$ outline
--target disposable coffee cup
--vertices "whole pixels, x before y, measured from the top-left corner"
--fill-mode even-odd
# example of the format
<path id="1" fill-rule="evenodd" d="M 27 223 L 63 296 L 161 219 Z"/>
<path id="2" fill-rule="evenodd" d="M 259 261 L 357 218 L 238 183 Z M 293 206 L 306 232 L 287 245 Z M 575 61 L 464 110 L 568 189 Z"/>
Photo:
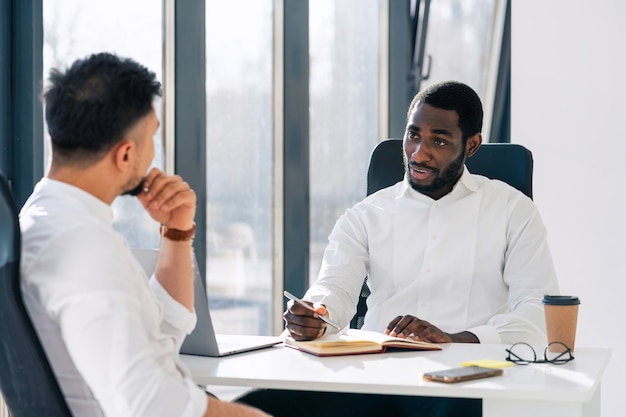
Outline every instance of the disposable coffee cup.
<path id="1" fill-rule="evenodd" d="M 553 295 L 545 295 L 543 300 L 545 315 L 548 343 L 551 344 L 549 349 L 552 352 L 561 352 L 565 350 L 560 344 L 552 344 L 554 342 L 560 342 L 566 345 L 573 353 L 575 343 L 578 312 L 580 302 L 579 298 L 575 296 Z"/>

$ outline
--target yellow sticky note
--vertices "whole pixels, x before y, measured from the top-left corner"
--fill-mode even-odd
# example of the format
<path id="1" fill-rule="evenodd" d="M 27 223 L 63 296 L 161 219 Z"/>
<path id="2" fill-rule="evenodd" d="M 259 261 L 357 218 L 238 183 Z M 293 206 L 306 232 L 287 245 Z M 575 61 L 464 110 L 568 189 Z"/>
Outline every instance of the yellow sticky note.
<path id="1" fill-rule="evenodd" d="M 505 368 L 513 366 L 513 363 L 508 361 L 504 361 L 488 359 L 482 359 L 478 360 L 468 361 L 460 363 L 461 366 L 478 366 L 488 368 Z"/>

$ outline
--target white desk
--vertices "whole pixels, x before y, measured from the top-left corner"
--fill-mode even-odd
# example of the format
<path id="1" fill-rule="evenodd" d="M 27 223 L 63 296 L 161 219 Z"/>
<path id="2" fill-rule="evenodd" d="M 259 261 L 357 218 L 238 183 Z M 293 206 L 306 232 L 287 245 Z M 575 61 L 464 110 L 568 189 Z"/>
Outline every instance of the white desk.
<path id="1" fill-rule="evenodd" d="M 182 355 L 182 360 L 190 369 L 195 382 L 201 385 L 219 385 L 304 390 L 455 397 L 483 398 L 483 417 L 517 416 L 552 417 L 557 416 L 580 417 L 600 416 L 600 380 L 611 356 L 610 349 L 577 348 L 574 361 L 560 366 L 539 364 L 506 368 L 504 376 L 453 384 L 423 381 L 422 376 L 424 372 L 456 367 L 463 361 L 482 359 L 505 359 L 505 345 L 450 344 L 443 346 L 443 351 L 425 352 L 395 352 L 380 354 L 321 358 L 281 346 L 222 358 L 211 358 Z"/>

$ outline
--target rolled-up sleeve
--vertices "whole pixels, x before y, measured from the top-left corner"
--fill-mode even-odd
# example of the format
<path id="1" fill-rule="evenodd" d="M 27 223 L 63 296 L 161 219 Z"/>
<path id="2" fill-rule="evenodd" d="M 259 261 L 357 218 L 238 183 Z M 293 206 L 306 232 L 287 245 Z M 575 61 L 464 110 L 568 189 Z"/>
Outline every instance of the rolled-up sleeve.
<path id="1" fill-rule="evenodd" d="M 154 274 L 150 279 L 149 284 L 156 297 L 161 303 L 163 307 L 163 321 L 170 326 L 162 326 L 162 330 L 169 334 L 176 333 L 189 334 L 196 327 L 197 317 L 195 311 L 190 311 L 184 306 L 174 299 L 162 286 Z"/>

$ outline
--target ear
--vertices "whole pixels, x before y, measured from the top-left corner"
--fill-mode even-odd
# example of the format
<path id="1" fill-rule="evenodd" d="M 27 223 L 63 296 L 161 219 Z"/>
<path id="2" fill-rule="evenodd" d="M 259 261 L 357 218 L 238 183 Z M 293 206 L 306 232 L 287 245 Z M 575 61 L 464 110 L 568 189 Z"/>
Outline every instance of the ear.
<path id="1" fill-rule="evenodd" d="M 466 158 L 472 156 L 477 150 L 480 146 L 482 142 L 482 137 L 481 133 L 477 133 L 469 138 L 468 139 L 466 143 Z"/>
<path id="2" fill-rule="evenodd" d="M 113 161 L 116 167 L 121 171 L 127 171 L 132 169 L 132 155 L 135 150 L 135 145 L 132 141 L 128 140 L 123 140 L 115 146 L 111 151 Z"/>

